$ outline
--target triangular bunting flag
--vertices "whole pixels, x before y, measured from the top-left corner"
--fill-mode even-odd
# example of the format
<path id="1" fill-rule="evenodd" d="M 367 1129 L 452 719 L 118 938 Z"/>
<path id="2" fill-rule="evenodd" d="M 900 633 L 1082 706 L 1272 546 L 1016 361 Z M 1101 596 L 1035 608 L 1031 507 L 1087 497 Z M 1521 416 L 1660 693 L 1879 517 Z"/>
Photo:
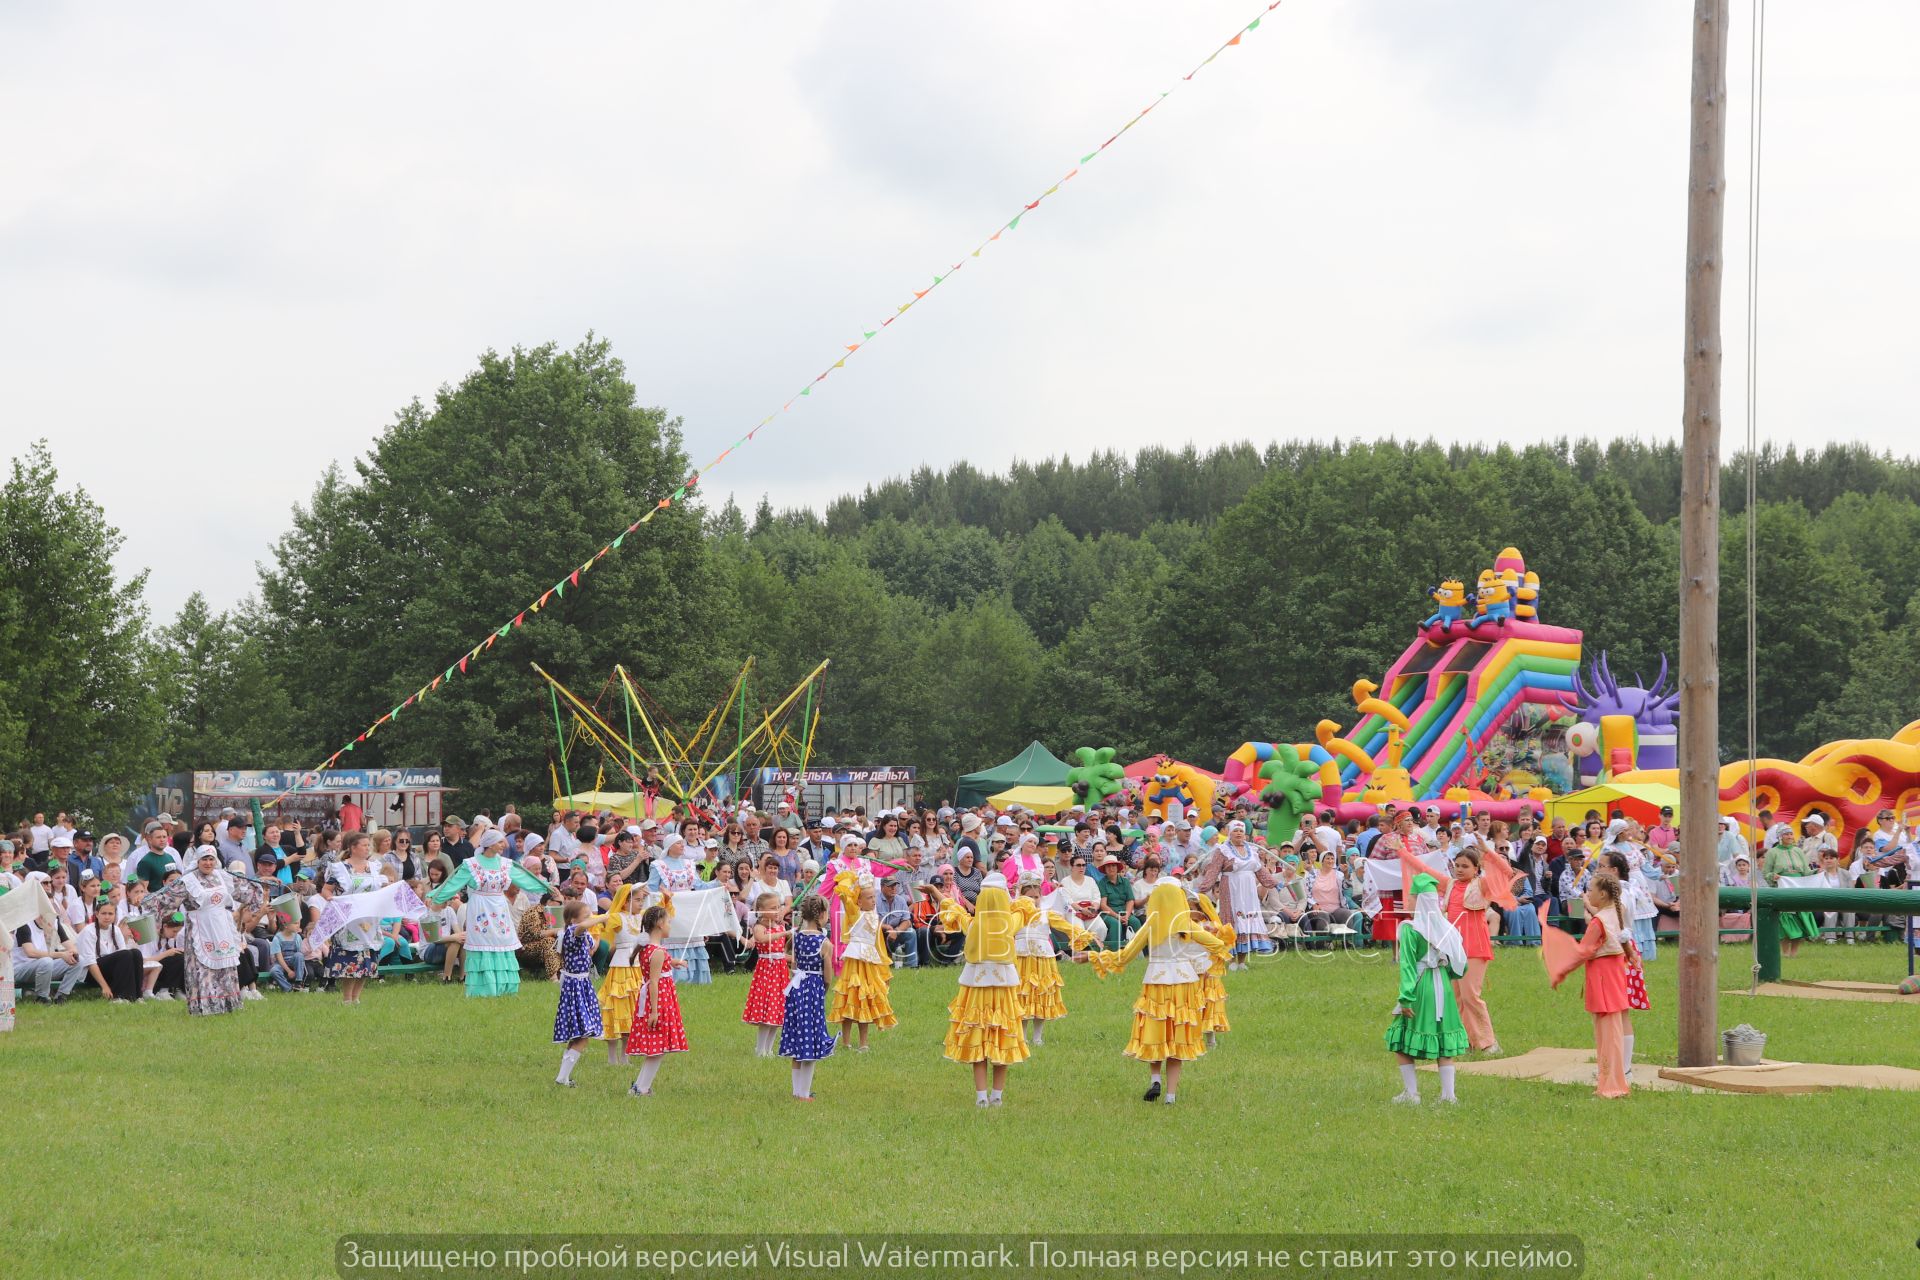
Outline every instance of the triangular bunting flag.
<path id="1" fill-rule="evenodd" d="M 1226 43 L 1226 47 L 1236 46 L 1240 44 L 1243 32 L 1236 35 Z"/>
<path id="2" fill-rule="evenodd" d="M 489 636 L 482 647 L 482 649 L 491 648 L 498 638 L 498 632 Z"/>
<path id="3" fill-rule="evenodd" d="M 1014 217 L 1009 223 L 1006 229 L 1009 230 L 1017 229 L 1018 223 L 1024 215 L 1023 213 Z"/>
<path id="4" fill-rule="evenodd" d="M 863 331 L 864 337 L 870 339 L 874 337 L 877 331 Z"/>
<path id="5" fill-rule="evenodd" d="M 1085 155 L 1081 157 L 1080 162 L 1083 165 L 1089 162 L 1098 155 L 1098 151 Z"/>
<path id="6" fill-rule="evenodd" d="M 525 625 L 526 612 L 523 611 L 515 617 L 512 623 L 513 626 L 520 627 Z"/>
<path id="7" fill-rule="evenodd" d="M 570 584 L 577 587 L 580 574 L 580 570 L 576 570 L 569 574 L 568 580 Z"/>
<path id="8" fill-rule="evenodd" d="M 626 532 L 621 533 L 623 534 L 617 536 L 610 545 L 614 548 L 618 549 L 623 543 Z"/>

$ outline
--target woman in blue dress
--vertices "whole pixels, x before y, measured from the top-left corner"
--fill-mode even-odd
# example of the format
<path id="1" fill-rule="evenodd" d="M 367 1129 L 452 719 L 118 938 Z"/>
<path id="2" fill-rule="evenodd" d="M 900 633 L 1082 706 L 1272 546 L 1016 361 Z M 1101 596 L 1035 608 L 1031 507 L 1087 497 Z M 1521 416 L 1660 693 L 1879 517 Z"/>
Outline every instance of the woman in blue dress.
<path id="1" fill-rule="evenodd" d="M 832 1054 L 835 1042 L 826 1025 L 827 969 L 836 968 L 824 930 L 828 916 L 827 901 L 816 894 L 806 897 L 799 909 L 800 926 L 794 937 L 794 959 L 786 995 L 778 1055 L 792 1060 L 792 1095 L 799 1100 L 812 1100 L 811 1086 L 816 1063 Z"/>

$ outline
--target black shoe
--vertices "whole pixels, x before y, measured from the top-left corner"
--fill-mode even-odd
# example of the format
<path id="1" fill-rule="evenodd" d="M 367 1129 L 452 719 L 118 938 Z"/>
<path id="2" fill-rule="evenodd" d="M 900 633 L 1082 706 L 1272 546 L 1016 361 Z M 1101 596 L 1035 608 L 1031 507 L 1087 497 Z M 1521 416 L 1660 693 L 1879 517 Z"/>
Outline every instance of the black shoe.
<path id="1" fill-rule="evenodd" d="M 58 1005 L 64 1003 L 68 998 L 67 994 L 63 993 L 52 997 L 50 1003 L 54 1005 Z"/>
<path id="2" fill-rule="evenodd" d="M 1159 1099 L 1162 1091 L 1162 1083 L 1156 1079 L 1150 1085 L 1143 1097 L 1143 1101 L 1151 1103 Z"/>

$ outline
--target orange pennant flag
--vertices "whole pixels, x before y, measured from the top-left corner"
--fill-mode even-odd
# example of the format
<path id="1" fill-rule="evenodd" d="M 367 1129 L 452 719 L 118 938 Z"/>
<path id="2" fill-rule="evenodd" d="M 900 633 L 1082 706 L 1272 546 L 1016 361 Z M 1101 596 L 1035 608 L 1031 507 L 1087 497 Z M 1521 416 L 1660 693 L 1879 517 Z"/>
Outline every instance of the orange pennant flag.
<path id="1" fill-rule="evenodd" d="M 1243 33 L 1238 33 L 1226 43 L 1226 47 L 1230 47 L 1240 45 Z"/>

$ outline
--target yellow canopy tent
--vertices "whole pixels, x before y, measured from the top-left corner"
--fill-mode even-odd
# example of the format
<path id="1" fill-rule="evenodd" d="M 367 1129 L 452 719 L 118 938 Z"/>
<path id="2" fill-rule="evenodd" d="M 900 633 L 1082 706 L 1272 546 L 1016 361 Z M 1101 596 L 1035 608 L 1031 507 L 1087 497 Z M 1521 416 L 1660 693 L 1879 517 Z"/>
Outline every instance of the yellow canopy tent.
<path id="1" fill-rule="evenodd" d="M 1019 785 L 988 797 L 988 802 L 998 809 L 1005 809 L 1018 804 L 1039 814 L 1048 815 L 1063 812 L 1076 803 L 1076 796 L 1072 788 L 1065 786 Z"/>
<path id="2" fill-rule="evenodd" d="M 1677 789 L 1663 784 L 1647 783 L 1602 783 L 1546 801 L 1547 819 L 1564 818 L 1570 826 L 1578 826 L 1589 810 L 1598 810 L 1604 820 L 1616 807 L 1628 816 L 1647 825 L 1657 824 L 1660 808 L 1671 806 L 1677 819 L 1680 813 L 1680 797 Z"/>
<path id="3" fill-rule="evenodd" d="M 663 798 L 653 799 L 650 812 L 648 808 L 648 798 L 644 792 L 588 791 L 558 798 L 556 808 L 599 811 L 606 810 L 637 820 L 648 817 L 663 821 L 671 816 L 674 806 L 670 800 Z"/>

